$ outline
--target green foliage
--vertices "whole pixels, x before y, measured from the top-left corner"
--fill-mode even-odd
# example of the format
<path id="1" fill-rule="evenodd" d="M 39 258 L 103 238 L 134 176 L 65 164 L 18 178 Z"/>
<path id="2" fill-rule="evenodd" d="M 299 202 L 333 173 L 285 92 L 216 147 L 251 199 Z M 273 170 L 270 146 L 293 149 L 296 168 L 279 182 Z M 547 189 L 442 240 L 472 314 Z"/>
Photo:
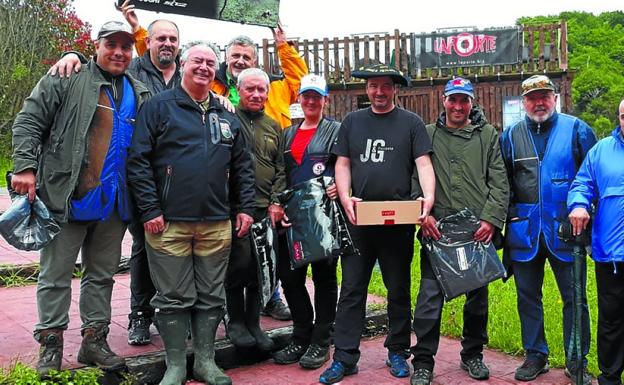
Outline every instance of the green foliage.
<path id="1" fill-rule="evenodd" d="M 82 369 L 74 371 L 52 371 L 48 379 L 42 380 L 34 369 L 18 362 L 12 368 L 5 370 L 0 369 L 0 385 L 92 385 L 98 383 L 98 378 L 103 374 L 101 370 L 96 368 Z"/>
<path id="2" fill-rule="evenodd" d="M 72 5 L 73 0 L 0 0 L 0 36 L 4 36 L 0 41 L 0 76 L 0 157 L 6 158 L 10 152 L 10 136 L 6 134 L 10 129 L 15 116 L 21 108 L 23 102 L 37 82 L 46 72 L 50 64 L 56 61 L 64 51 L 74 49 L 89 55 L 93 53 L 94 45 L 90 37 L 91 26 L 77 18 Z"/>
<path id="3" fill-rule="evenodd" d="M 489 285 L 489 315 L 488 328 L 489 342 L 488 347 L 514 355 L 523 355 L 521 339 L 520 323 L 517 311 L 515 284 L 512 278 L 505 283 L 500 280 L 496 281 Z M 565 363 L 565 356 L 563 342 L 562 310 L 563 304 L 550 265 L 546 264 L 543 291 L 543 296 L 545 327 L 546 336 L 550 350 L 549 361 L 551 366 L 564 367 Z M 463 324 L 463 307 L 465 300 L 464 295 L 445 303 L 441 325 L 441 333 L 446 336 L 461 339 Z M 596 286 L 593 262 L 588 259 L 587 270 L 587 296 L 590 312 L 592 338 L 596 335 L 597 310 L 596 305 Z M 411 288 L 412 301 L 414 306 L 417 297 L 420 279 L 420 245 L 416 241 L 414 256 L 411 268 L 412 283 Z M 384 297 L 388 294 L 382 281 L 380 271 L 374 270 L 369 289 L 370 293 Z M 596 355 L 596 340 L 592 339 L 588 360 L 588 370 L 595 375 L 599 373 Z"/>
<path id="4" fill-rule="evenodd" d="M 573 114 L 580 117 L 593 127 L 600 138 L 610 134 L 617 121 L 617 108 L 624 95 L 624 50 L 620 47 L 624 46 L 624 12 L 620 11 L 606 12 L 597 16 L 589 12 L 564 12 L 555 16 L 522 17 L 516 22 L 526 25 L 561 21 L 566 19 L 568 27 L 569 67 L 576 71 L 572 86 L 572 98 L 574 105 Z"/>

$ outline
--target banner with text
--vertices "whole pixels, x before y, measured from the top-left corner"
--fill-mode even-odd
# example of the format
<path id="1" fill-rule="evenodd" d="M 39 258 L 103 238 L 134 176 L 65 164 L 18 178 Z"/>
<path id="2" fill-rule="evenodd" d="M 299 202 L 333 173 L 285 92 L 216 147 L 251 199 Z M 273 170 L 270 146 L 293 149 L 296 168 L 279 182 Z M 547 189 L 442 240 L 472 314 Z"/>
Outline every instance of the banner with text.
<path id="1" fill-rule="evenodd" d="M 279 0 L 169 0 L 131 0 L 130 4 L 134 4 L 136 8 L 151 11 L 184 15 L 228 21 L 246 24 L 250 24 L 273 27 L 277 26 L 279 15 Z M 120 6 L 125 0 L 118 0 Z"/>
<path id="2" fill-rule="evenodd" d="M 517 63 L 519 58 L 519 31 L 516 27 L 509 29 L 503 29 L 446 33 L 439 33 L 412 35 L 412 67 L 417 68 L 429 68 L 442 67 L 440 68 L 475 66 L 511 64 Z"/>

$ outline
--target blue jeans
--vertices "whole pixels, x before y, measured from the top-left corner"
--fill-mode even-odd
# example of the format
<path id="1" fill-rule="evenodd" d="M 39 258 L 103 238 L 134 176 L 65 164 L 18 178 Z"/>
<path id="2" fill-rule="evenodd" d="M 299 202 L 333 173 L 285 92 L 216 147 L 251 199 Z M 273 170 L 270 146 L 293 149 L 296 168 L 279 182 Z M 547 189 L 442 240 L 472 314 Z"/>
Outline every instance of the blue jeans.
<path id="1" fill-rule="evenodd" d="M 545 261 L 548 260 L 553 272 L 560 293 L 563 301 L 563 332 L 564 348 L 567 356 L 573 321 L 574 285 L 573 278 L 573 263 L 561 261 L 551 254 L 542 241 L 537 254 L 533 259 L 527 262 L 512 262 L 517 292 L 517 307 L 521 323 L 522 343 L 527 356 L 534 355 L 538 353 L 548 356 L 549 351 L 544 332 L 544 320 L 542 298 L 542 290 Z M 588 352 L 590 343 L 590 329 L 586 293 L 586 264 L 583 263 L 582 279 L 583 295 L 583 307 L 581 335 L 583 362 Z"/>

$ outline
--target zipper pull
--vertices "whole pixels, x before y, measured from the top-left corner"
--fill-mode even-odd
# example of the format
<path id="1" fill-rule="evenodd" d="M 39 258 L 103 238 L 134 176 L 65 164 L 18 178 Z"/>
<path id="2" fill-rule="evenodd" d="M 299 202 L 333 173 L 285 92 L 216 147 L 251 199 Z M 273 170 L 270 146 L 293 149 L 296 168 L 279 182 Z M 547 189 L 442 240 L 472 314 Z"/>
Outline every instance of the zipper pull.
<path id="1" fill-rule="evenodd" d="M 541 123 L 538 123 L 537 126 L 537 134 L 539 135 L 541 132 Z"/>
<path id="2" fill-rule="evenodd" d="M 166 174 L 167 176 L 171 176 L 172 172 L 172 166 L 170 165 L 168 165 L 166 169 Z"/>

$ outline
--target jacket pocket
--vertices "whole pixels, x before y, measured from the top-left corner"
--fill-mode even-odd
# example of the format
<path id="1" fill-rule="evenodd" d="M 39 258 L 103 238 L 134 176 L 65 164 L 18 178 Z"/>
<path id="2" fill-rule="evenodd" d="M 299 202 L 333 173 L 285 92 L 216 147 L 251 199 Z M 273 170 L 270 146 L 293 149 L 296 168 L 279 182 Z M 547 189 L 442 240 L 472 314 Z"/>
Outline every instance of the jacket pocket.
<path id="1" fill-rule="evenodd" d="M 527 249 L 532 247 L 531 239 L 531 228 L 530 213 L 532 210 L 531 205 L 518 204 L 516 207 L 517 212 L 516 216 L 508 220 L 505 232 L 505 245 L 510 248 Z"/>

